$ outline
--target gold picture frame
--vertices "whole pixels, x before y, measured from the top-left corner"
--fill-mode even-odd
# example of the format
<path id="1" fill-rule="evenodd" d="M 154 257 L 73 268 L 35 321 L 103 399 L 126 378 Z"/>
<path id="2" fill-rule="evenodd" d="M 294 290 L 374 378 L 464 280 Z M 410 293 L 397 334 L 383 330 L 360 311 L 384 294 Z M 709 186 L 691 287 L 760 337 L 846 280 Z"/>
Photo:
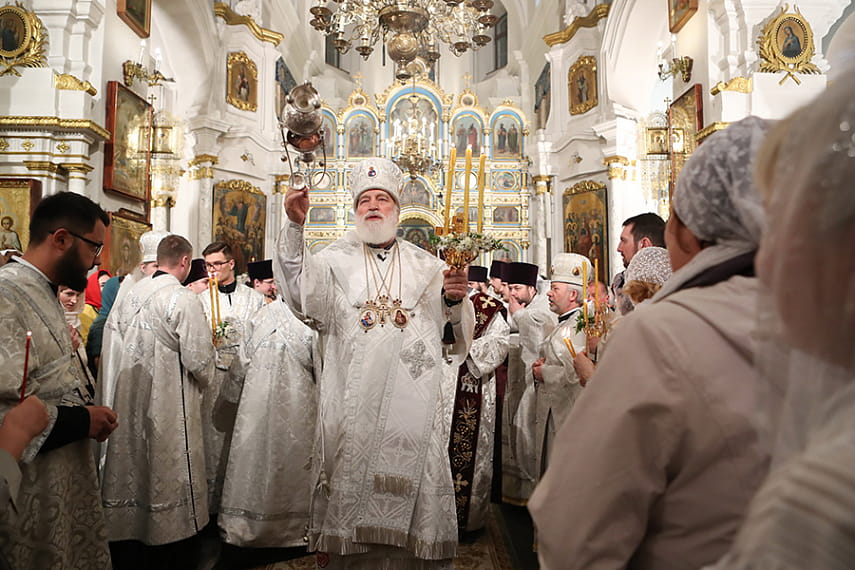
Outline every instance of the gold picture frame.
<path id="1" fill-rule="evenodd" d="M 126 23 L 139 37 L 144 39 L 150 37 L 150 25 L 152 8 L 151 5 L 151 0 L 117 0 L 117 16 Z"/>
<path id="2" fill-rule="evenodd" d="M 608 283 L 609 251 L 608 242 L 608 193 L 605 183 L 589 180 L 582 180 L 563 192 L 564 252 L 585 255 L 592 263 L 595 259 L 599 260 L 600 274 L 595 277 L 603 283 Z"/>
<path id="3" fill-rule="evenodd" d="M 226 102 L 241 110 L 255 112 L 258 107 L 258 72 L 256 63 L 244 52 L 229 52 L 227 61 Z"/>
<path id="4" fill-rule="evenodd" d="M 698 0 L 668 0 L 669 20 L 669 29 L 670 33 L 674 34 L 680 31 L 689 20 L 698 10 Z"/>
<path id="5" fill-rule="evenodd" d="M 213 188 L 213 208 L 212 215 L 213 241 L 224 241 L 230 245 L 234 255 L 236 273 L 244 273 L 249 262 L 264 259 L 264 250 L 267 214 L 267 197 L 259 188 L 244 180 L 233 179 L 216 183 Z"/>
<path id="6" fill-rule="evenodd" d="M 47 63 L 45 55 L 45 43 L 46 39 L 41 22 L 35 14 L 26 10 L 21 3 L 17 2 L 15 6 L 9 5 L 0 7 L 0 77 L 9 74 L 17 76 L 21 75 L 15 67 L 44 67 Z"/>
<path id="7" fill-rule="evenodd" d="M 139 245 L 140 236 L 152 229 L 151 225 L 141 216 L 124 208 L 116 212 L 109 212 L 110 223 L 108 230 L 103 252 L 101 256 L 102 262 L 101 268 L 109 270 L 113 275 L 125 275 L 131 273 L 141 261 L 142 255 Z"/>
<path id="8" fill-rule="evenodd" d="M 33 212 L 41 197 L 41 182 L 36 179 L 5 179 L 0 179 L 0 250 L 7 249 L 15 249 L 24 252 L 28 245 L 29 239 L 29 223 Z"/>
<path id="9" fill-rule="evenodd" d="M 596 58 L 592 56 L 580 56 L 568 70 L 568 86 L 570 110 L 571 115 L 582 114 L 594 108 L 598 104 L 597 71 Z"/>
<path id="10" fill-rule="evenodd" d="M 788 7 L 785 3 L 778 15 L 770 20 L 763 29 L 758 40 L 760 48 L 759 53 L 761 60 L 759 71 L 773 73 L 782 71 L 786 73 L 778 84 L 783 84 L 787 78 L 791 78 L 798 84 L 802 83 L 795 74 L 820 74 L 819 68 L 811 62 L 815 54 L 814 35 L 811 27 L 798 10 L 794 13 L 787 12 Z"/>

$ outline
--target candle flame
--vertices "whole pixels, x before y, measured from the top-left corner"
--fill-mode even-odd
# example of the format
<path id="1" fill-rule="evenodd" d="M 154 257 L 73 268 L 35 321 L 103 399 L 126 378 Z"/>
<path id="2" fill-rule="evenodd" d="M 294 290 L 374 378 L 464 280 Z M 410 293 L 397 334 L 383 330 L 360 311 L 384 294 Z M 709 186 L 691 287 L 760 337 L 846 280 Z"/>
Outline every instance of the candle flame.
<path id="1" fill-rule="evenodd" d="M 32 336 L 32 331 L 27 331 L 27 333 L 26 333 L 28 338 L 31 338 Z"/>

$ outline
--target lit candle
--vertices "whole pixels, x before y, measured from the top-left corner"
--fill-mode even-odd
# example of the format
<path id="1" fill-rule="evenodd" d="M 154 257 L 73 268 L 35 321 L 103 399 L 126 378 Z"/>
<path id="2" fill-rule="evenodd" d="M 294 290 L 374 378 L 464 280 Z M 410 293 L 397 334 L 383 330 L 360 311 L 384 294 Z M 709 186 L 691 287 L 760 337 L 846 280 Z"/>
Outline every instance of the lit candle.
<path id="1" fill-rule="evenodd" d="M 28 374 L 28 366 L 31 342 L 32 335 L 32 331 L 27 331 L 26 335 L 27 335 L 25 346 L 25 352 L 23 373 L 23 377 L 21 389 L 20 401 L 23 401 L 25 399 Z"/>
<path id="2" fill-rule="evenodd" d="M 140 50 L 137 62 L 141 65 L 142 65 L 143 59 L 145 53 L 146 45 L 146 40 L 144 39 L 140 41 Z"/>
<path id="3" fill-rule="evenodd" d="M 599 307 L 599 290 L 597 282 L 599 277 L 598 263 L 598 259 L 595 258 L 594 263 L 594 274 L 593 278 L 595 291 L 594 297 L 595 309 L 596 311 Z"/>
<path id="4" fill-rule="evenodd" d="M 463 233 L 469 233 L 469 204 L 470 176 L 472 168 L 472 146 L 468 144 L 465 153 L 464 189 L 464 206 L 463 210 L 464 214 L 464 222 Z"/>
<path id="5" fill-rule="evenodd" d="M 216 312 L 216 319 L 217 325 L 221 323 L 220 299 L 219 288 L 219 284 L 218 277 L 215 275 L 214 281 L 215 287 Z"/>
<path id="6" fill-rule="evenodd" d="M 454 177 L 453 179 L 456 161 L 456 148 L 452 147 L 450 152 L 447 176 L 446 193 L 446 199 L 444 215 L 444 235 L 448 235 L 450 231 L 450 211 L 453 193 Z"/>
<path id="7" fill-rule="evenodd" d="M 563 338 L 563 340 L 570 353 L 572 358 L 575 358 L 577 355 L 571 341 L 571 339 L 565 338 Z"/>
<path id="8" fill-rule="evenodd" d="M 215 334 L 216 330 L 216 317 L 215 312 L 214 289 L 214 285 L 215 281 L 213 272 L 208 272 L 208 278 L 209 282 L 208 285 L 211 308 L 211 319 L 212 333 Z"/>
<path id="9" fill-rule="evenodd" d="M 583 301 L 587 300 L 588 294 L 587 286 L 588 282 L 588 277 L 587 264 L 583 262 L 582 265 L 583 295 L 582 293 Z"/>
<path id="10" fill-rule="evenodd" d="M 484 196 L 484 192 L 486 176 L 485 169 L 486 155 L 482 153 L 479 159 L 478 197 L 477 224 L 477 231 L 479 234 L 483 232 L 483 218 Z"/>

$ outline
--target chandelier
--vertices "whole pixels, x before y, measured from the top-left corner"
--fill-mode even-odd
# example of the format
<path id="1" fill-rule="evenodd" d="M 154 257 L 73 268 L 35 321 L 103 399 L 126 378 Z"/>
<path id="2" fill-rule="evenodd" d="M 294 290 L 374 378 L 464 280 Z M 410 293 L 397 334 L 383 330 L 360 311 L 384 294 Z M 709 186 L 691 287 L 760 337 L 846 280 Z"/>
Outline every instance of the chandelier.
<path id="1" fill-rule="evenodd" d="M 485 32 L 499 20 L 488 12 L 494 4 L 493 0 L 374 0 L 317 0 L 317 4 L 309 10 L 313 17 L 309 22 L 318 32 L 333 36 L 333 46 L 344 55 L 352 46 L 366 61 L 374 50 L 374 46 L 381 37 L 391 59 L 396 63 L 396 78 L 408 80 L 413 74 L 406 66 L 418 56 L 433 64 L 440 56 L 438 41 L 447 44 L 454 55 L 459 56 L 471 49 L 476 50 L 488 43 L 491 38 Z M 339 4 L 335 12 L 328 7 L 330 1 Z"/>
<path id="2" fill-rule="evenodd" d="M 414 79 L 413 94 L 408 98 L 411 105 L 410 116 L 403 121 L 396 119 L 392 125 L 392 131 L 390 157 L 402 170 L 408 172 L 411 179 L 415 179 L 420 175 L 426 175 L 432 172 L 439 166 L 439 162 L 435 157 L 437 149 L 437 141 L 435 135 L 436 124 L 425 117 L 419 106 L 420 97 L 416 96 Z"/>

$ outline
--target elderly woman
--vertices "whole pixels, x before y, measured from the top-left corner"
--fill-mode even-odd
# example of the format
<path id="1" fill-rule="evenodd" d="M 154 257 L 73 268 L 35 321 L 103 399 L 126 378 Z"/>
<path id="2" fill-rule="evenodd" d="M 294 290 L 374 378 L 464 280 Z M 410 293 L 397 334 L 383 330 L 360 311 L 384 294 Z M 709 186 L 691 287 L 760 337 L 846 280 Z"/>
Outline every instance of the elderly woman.
<path id="1" fill-rule="evenodd" d="M 855 195 L 855 72 L 851 71 L 833 83 L 817 100 L 794 114 L 773 133 L 759 160 L 758 177 L 767 197 L 770 230 L 764 236 L 758 256 L 758 277 L 767 296 L 758 325 L 763 333 L 761 393 L 757 400 L 765 405 L 760 409 L 769 439 L 774 441 L 773 471 L 754 499 L 730 555 L 720 563 L 720 568 L 745 569 L 751 568 L 849 570 L 855 560 L 855 317 Z"/>
<path id="2" fill-rule="evenodd" d="M 528 504 L 538 532 L 538 552 L 543 569 L 620 568 L 695 569 L 717 560 L 730 546 L 750 498 L 767 472 L 768 454 L 759 444 L 753 423 L 755 379 L 751 338 L 756 304 L 756 280 L 753 276 L 753 261 L 763 226 L 763 208 L 752 178 L 754 158 L 768 128 L 764 121 L 751 117 L 735 123 L 706 140 L 688 160 L 679 177 L 665 236 L 674 273 L 645 308 L 624 318 L 594 376 L 556 436 L 553 461 Z"/>
<path id="3" fill-rule="evenodd" d="M 626 270 L 625 277 L 624 293 L 628 295 L 634 305 L 638 305 L 653 297 L 662 287 L 672 275 L 672 269 L 668 252 L 665 248 L 653 246 L 642 249 L 634 256 Z"/>

